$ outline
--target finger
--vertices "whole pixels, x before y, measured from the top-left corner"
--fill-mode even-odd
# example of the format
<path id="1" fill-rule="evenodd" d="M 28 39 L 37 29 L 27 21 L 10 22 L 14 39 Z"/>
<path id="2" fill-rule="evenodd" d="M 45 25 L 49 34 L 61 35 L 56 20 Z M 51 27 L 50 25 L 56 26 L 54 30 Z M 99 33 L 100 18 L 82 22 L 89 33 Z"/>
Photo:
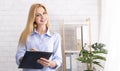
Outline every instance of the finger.
<path id="1" fill-rule="evenodd" d="M 49 60 L 48 60 L 44 58 L 40 58 L 40 60 L 45 62 L 49 63 Z"/>
<path id="2" fill-rule="evenodd" d="M 51 61 L 45 62 L 47 61 L 42 61 L 43 65 L 48 66 L 52 65 L 51 64 Z"/>
<path id="3" fill-rule="evenodd" d="M 39 59 L 36 61 L 44 66 L 50 66 L 50 62 L 47 62 Z"/>
<path id="4" fill-rule="evenodd" d="M 45 66 L 50 66 L 50 63 L 43 62 L 42 64 Z"/>
<path id="5" fill-rule="evenodd" d="M 37 51 L 37 49 L 36 48 L 32 48 L 29 50 L 33 51 Z"/>

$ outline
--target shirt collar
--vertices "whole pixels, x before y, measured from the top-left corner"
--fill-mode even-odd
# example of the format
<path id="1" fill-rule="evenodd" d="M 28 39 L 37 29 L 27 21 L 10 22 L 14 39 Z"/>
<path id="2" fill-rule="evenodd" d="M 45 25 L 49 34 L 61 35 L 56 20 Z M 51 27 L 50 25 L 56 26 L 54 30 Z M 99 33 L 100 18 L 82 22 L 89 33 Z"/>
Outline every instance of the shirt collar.
<path id="1" fill-rule="evenodd" d="M 48 29 L 46 33 L 44 34 L 51 37 L 51 33 L 49 29 Z M 34 29 L 31 35 L 37 34 L 39 33 L 35 30 L 37 29 Z"/>
<path id="2" fill-rule="evenodd" d="M 46 33 L 45 34 L 51 37 L 51 33 L 49 29 L 48 29 Z"/>

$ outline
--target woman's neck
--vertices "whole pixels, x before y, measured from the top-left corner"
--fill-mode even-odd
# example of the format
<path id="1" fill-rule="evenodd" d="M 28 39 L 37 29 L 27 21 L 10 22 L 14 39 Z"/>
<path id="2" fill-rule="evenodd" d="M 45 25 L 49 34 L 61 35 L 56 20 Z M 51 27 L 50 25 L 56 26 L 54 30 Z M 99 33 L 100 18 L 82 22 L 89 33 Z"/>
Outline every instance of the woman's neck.
<path id="1" fill-rule="evenodd" d="M 38 26 L 36 30 L 37 30 L 37 31 L 40 35 L 46 33 L 47 31 L 47 27 L 45 26 Z"/>

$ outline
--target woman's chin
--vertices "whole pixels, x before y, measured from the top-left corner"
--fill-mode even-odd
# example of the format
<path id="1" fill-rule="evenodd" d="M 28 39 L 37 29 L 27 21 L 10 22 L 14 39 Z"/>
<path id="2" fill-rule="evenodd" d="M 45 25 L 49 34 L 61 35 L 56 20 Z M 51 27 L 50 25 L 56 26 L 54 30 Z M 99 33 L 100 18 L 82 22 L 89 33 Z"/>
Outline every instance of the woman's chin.
<path id="1" fill-rule="evenodd" d="M 47 23 L 48 22 L 42 22 L 38 23 L 38 25 L 43 25 Z"/>

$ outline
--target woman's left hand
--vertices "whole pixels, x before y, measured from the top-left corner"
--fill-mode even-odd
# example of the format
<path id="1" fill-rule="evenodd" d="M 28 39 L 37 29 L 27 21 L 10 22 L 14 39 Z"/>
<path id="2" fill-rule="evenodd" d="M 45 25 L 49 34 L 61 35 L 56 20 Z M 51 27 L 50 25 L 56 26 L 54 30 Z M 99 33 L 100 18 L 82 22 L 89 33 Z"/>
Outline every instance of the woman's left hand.
<path id="1" fill-rule="evenodd" d="M 57 65 L 56 62 L 48 60 L 44 58 L 41 58 L 36 61 L 44 66 L 55 67 Z"/>

